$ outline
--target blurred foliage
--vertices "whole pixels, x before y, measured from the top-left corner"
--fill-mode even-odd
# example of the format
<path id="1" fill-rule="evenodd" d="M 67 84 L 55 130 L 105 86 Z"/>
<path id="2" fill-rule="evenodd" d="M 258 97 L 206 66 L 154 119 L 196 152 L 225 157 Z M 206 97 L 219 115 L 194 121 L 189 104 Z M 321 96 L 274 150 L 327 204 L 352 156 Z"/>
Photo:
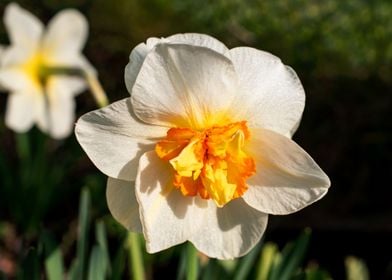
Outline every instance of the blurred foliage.
<path id="1" fill-rule="evenodd" d="M 347 280 L 369 280 L 369 274 L 368 269 L 364 261 L 355 257 L 351 256 L 349 256 L 345 259 L 345 263 L 347 274 Z"/>
<path id="2" fill-rule="evenodd" d="M 310 246 L 310 255 L 314 256 L 334 274 L 344 277 L 343 255 L 355 253 L 363 255 L 375 280 L 385 278 L 384 269 L 392 264 L 389 256 L 380 254 L 375 243 L 382 244 L 385 253 L 392 250 L 389 240 L 391 216 L 390 199 L 392 191 L 385 182 L 390 182 L 392 150 L 392 124 L 389 120 L 392 103 L 392 0 L 321 1 L 317 0 L 198 0 L 112 0 L 22 0 L 17 2 L 46 22 L 62 9 L 70 7 L 80 9 L 87 17 L 90 24 L 90 35 L 84 52 L 95 67 L 111 101 L 128 96 L 123 80 L 123 71 L 132 48 L 149 37 L 162 37 L 181 32 L 197 32 L 210 34 L 231 47 L 246 45 L 271 52 L 293 67 L 299 75 L 307 93 L 307 105 L 302 124 L 295 137 L 296 141 L 316 159 L 330 176 L 333 186 L 328 196 L 315 206 L 288 217 L 279 217 L 280 224 L 271 219 L 268 238 L 277 238 L 276 231 L 284 231 L 283 245 L 290 238 L 286 228 L 297 230 L 309 225 L 326 233 L 325 238 Z M 0 262 L 11 271 L 15 271 L 14 263 L 22 263 L 26 270 L 21 272 L 33 276 L 44 266 L 48 277 L 54 279 L 74 263 L 72 271 L 95 278 L 95 266 L 112 275 L 112 279 L 121 279 L 127 271 L 126 232 L 110 217 L 105 201 L 105 177 L 92 165 L 73 137 L 63 141 L 53 141 L 35 129 L 24 135 L 16 135 L 6 129 L 3 120 L 0 124 Z M 201 258 L 197 272 L 204 279 L 218 275 L 250 275 L 259 279 L 269 279 L 283 267 L 279 264 L 288 262 L 298 279 L 328 279 L 330 275 L 313 263 L 305 267 L 289 258 L 299 241 L 279 251 L 277 245 L 267 244 L 237 262 L 220 262 L 212 259 L 205 264 Z M 161 254 L 143 256 L 147 277 L 178 270 L 185 255 L 179 248 L 172 248 Z M 98 219 L 103 220 L 107 231 L 107 250 L 104 240 L 103 223 L 96 222 L 96 238 L 93 229 L 85 229 L 87 236 L 96 243 L 86 242 L 81 248 L 78 230 L 78 205 L 80 189 L 84 186 L 89 190 L 92 205 L 87 216 L 94 221 Z M 88 94 L 77 97 L 78 116 L 95 108 L 95 102 Z M 0 119 L 4 120 L 4 114 L 7 94 L 0 94 Z M 6 45 L 9 39 L 0 23 L 0 44 Z M 358 231 L 365 232 L 372 242 L 364 242 Z M 355 263 L 347 259 L 347 270 L 352 271 Z M 0 12 L 10 1 L 0 0 Z M 336 239 L 329 237 L 332 230 Z M 75 255 L 80 262 L 73 262 Z"/>
<path id="3" fill-rule="evenodd" d="M 364 79 L 373 75 L 390 82 L 392 63 L 392 3 L 387 0 L 368 1 L 364 0 L 344 1 L 330 0 L 322 1 L 314 0 L 276 1 L 248 0 L 188 1 L 176 0 L 172 1 L 152 0 L 148 1 L 136 0 L 119 0 L 112 2 L 97 0 L 89 15 L 99 31 L 111 30 L 103 33 L 107 36 L 108 47 L 113 52 L 128 50 L 130 48 L 126 44 L 143 41 L 150 36 L 166 36 L 177 32 L 194 31 L 211 34 L 232 47 L 245 44 L 273 52 L 289 64 L 294 65 L 296 70 L 308 74 L 324 77 L 332 77 L 345 76 Z M 115 15 L 116 21 L 112 20 Z"/>
<path id="4" fill-rule="evenodd" d="M 78 223 L 77 227 L 76 250 L 75 258 L 70 261 L 69 270 L 65 264 L 63 252 L 61 246 L 50 233 L 45 231 L 41 233 L 36 244 L 32 245 L 24 254 L 18 266 L 16 279 L 43 279 L 55 280 L 64 278 L 72 280 L 81 279 L 97 280 L 104 279 L 123 279 L 127 272 L 124 268 L 126 261 L 125 250 L 129 250 L 129 274 L 131 279 L 140 280 L 146 279 L 146 272 L 152 280 L 156 277 L 152 265 L 158 261 L 150 262 L 150 268 L 143 265 L 143 256 L 140 246 L 141 239 L 139 234 L 131 233 L 121 242 L 115 256 L 111 258 L 109 249 L 105 223 L 101 219 L 95 223 L 95 244 L 89 241 L 91 218 L 90 212 L 92 207 L 89 190 L 85 188 L 81 192 Z M 265 244 L 260 243 L 247 255 L 239 259 L 226 261 L 210 259 L 203 255 L 198 253 L 191 243 L 176 247 L 182 249 L 178 266 L 177 279 L 195 280 L 200 279 L 230 279 L 239 280 L 243 279 L 274 280 L 304 279 L 309 280 L 327 280 L 331 279 L 328 273 L 313 265 L 301 268 L 310 239 L 310 230 L 306 229 L 294 242 L 288 243 L 280 253 L 276 244 L 270 242 Z M 366 275 L 367 271 L 362 262 L 361 270 L 356 269 L 359 261 L 353 257 L 349 257 L 347 264 L 347 275 Z M 169 259 L 176 261 L 168 250 L 160 255 L 169 255 Z M 124 242 L 128 242 L 127 246 L 122 246 Z"/>

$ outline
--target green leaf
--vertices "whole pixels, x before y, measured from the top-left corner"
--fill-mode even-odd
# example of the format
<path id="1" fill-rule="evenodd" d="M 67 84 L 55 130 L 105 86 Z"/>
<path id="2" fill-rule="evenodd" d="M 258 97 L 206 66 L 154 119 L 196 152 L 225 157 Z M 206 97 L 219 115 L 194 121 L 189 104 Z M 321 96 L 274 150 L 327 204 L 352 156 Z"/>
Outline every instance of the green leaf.
<path id="1" fill-rule="evenodd" d="M 280 279 L 283 280 L 290 279 L 295 272 L 299 267 L 302 262 L 306 252 L 310 239 L 311 233 L 311 229 L 305 229 L 304 231 L 296 241 L 287 255 L 287 257 L 283 259 L 282 264 L 282 269 L 280 275 Z"/>
<path id="2" fill-rule="evenodd" d="M 107 272 L 107 262 L 105 259 L 106 257 L 104 252 L 102 248 L 98 245 L 94 245 L 90 257 L 89 267 L 88 274 L 88 280 L 104 280 Z"/>
<path id="3" fill-rule="evenodd" d="M 234 279 L 237 280 L 248 279 L 249 275 L 250 272 L 253 266 L 260 251 L 261 242 L 259 242 L 259 244 L 252 249 L 249 253 L 238 262 L 236 271 L 235 272 Z"/>
<path id="4" fill-rule="evenodd" d="M 268 276 L 268 279 L 271 280 L 279 280 L 279 276 L 281 272 L 282 254 L 282 253 L 278 251 L 275 255 L 272 262 Z M 288 248 L 287 246 L 292 245 L 291 243 L 290 243 L 285 246 Z"/>
<path id="5" fill-rule="evenodd" d="M 268 280 L 268 276 L 271 270 L 272 265 L 273 267 L 273 262 L 278 252 L 278 248 L 276 244 L 269 242 L 265 244 L 264 244 L 262 249 L 261 256 L 258 268 L 256 279 L 259 280 Z"/>
<path id="6" fill-rule="evenodd" d="M 137 280 L 141 280 L 145 279 L 143 260 L 141 251 L 140 246 L 139 235 L 138 233 L 128 232 L 127 241 L 127 246 L 129 253 L 129 266 L 132 277 L 132 279 Z"/>
<path id="7" fill-rule="evenodd" d="M 64 264 L 61 250 L 58 244 L 54 241 L 53 237 L 46 233 L 43 233 L 41 239 L 43 243 L 45 255 L 45 267 L 47 279 L 52 280 L 62 279 L 64 276 Z"/>
<path id="8" fill-rule="evenodd" d="M 287 280 L 291 278 L 299 267 L 305 255 L 306 250 L 310 239 L 311 231 L 310 229 L 305 229 L 298 239 L 293 243 L 288 243 L 283 249 L 281 254 L 276 254 L 268 279 L 271 280 Z"/>
<path id="9" fill-rule="evenodd" d="M 78 265 L 78 260 L 76 257 L 72 262 L 70 268 L 68 272 L 68 279 L 71 280 L 79 280 L 78 271 L 79 263 Z"/>
<path id="10" fill-rule="evenodd" d="M 327 272 L 323 270 L 317 269 L 318 270 L 314 269 L 316 270 L 307 270 L 306 273 L 306 280 L 330 280 L 332 279 L 328 273 L 329 272 Z"/>
<path id="11" fill-rule="evenodd" d="M 301 271 L 291 278 L 291 280 L 332 280 L 332 279 L 327 271 L 324 270 L 319 268 L 317 264 L 312 263 L 307 267 L 305 271 Z"/>
<path id="12" fill-rule="evenodd" d="M 364 261 L 360 259 L 353 256 L 349 256 L 345 258 L 345 263 L 347 278 L 349 280 L 368 280 L 369 278 L 369 274 L 368 269 Z"/>
<path id="13" fill-rule="evenodd" d="M 229 274 L 232 274 L 237 267 L 238 269 L 238 259 L 234 259 L 232 260 L 217 260 L 217 261 L 222 268 Z"/>
<path id="14" fill-rule="evenodd" d="M 26 279 L 33 280 L 39 280 L 40 278 L 39 260 L 37 250 L 34 248 L 30 248 L 26 256 L 22 262 L 21 267 L 18 273 L 17 279 L 21 279 L 22 280 Z"/>
<path id="15" fill-rule="evenodd" d="M 19 157 L 23 162 L 27 163 L 31 158 L 31 152 L 29 140 L 28 133 L 16 133 L 15 136 L 17 152 Z"/>
<path id="16" fill-rule="evenodd" d="M 186 246 L 186 279 L 189 280 L 196 280 L 198 279 L 199 265 L 197 253 L 197 251 L 193 245 L 189 242 Z"/>
<path id="17" fill-rule="evenodd" d="M 202 272 L 201 279 L 205 280 L 216 279 L 225 279 L 229 277 L 229 275 L 227 271 L 222 267 L 222 263 L 214 259 L 209 259 L 208 263 L 204 268 Z"/>
<path id="18" fill-rule="evenodd" d="M 79 207 L 79 215 L 78 228 L 79 232 L 77 247 L 77 267 L 75 272 L 78 279 L 84 279 L 84 272 L 87 246 L 88 242 L 89 221 L 90 199 L 90 195 L 88 189 L 84 188 L 82 191 L 81 196 Z"/>
<path id="19" fill-rule="evenodd" d="M 111 270 L 110 260 L 109 255 L 107 242 L 107 238 L 106 234 L 105 225 L 103 221 L 100 221 L 96 223 L 96 232 L 95 230 L 96 238 L 98 243 L 100 248 L 101 248 L 105 264 L 104 264 L 107 269 L 105 273 L 106 275 L 110 274 Z"/>
<path id="20" fill-rule="evenodd" d="M 181 280 L 185 278 L 186 265 L 187 261 L 187 250 L 186 245 L 188 244 L 183 244 L 181 247 L 182 250 L 180 256 L 176 279 L 179 280 Z"/>
<path id="21" fill-rule="evenodd" d="M 126 251 L 122 245 L 121 245 L 117 252 L 113 262 L 111 278 L 113 280 L 119 280 L 123 279 L 123 273 L 125 268 L 126 262 L 126 255 L 127 257 Z"/>

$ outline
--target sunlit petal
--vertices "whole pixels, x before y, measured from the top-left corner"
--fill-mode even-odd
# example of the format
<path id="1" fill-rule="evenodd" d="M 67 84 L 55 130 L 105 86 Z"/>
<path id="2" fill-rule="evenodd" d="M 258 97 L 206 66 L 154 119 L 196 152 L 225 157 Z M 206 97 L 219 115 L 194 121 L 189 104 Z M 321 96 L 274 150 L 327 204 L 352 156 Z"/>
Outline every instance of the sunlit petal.
<path id="1" fill-rule="evenodd" d="M 166 129 L 162 127 L 150 125 L 144 123 L 137 119 L 133 112 L 129 99 L 124 99 L 102 109 L 96 110 L 84 115 L 78 120 L 75 130 L 77 138 L 79 142 L 90 158 L 98 167 L 102 172 L 111 177 L 130 181 L 135 179 L 138 166 L 139 157 L 146 151 L 154 149 L 154 144 L 156 139 L 165 135 Z"/>
<path id="2" fill-rule="evenodd" d="M 250 149 L 256 161 L 257 169 L 257 173 L 247 181 L 250 186 L 248 190 L 243 196 L 244 200 L 251 206 L 260 211 L 271 214 L 287 214 L 295 212 L 320 199 L 326 194 L 330 185 L 329 178 L 306 152 L 293 141 L 288 138 L 271 131 L 263 129 L 253 130 L 253 140 Z"/>
<path id="3" fill-rule="evenodd" d="M 125 82 L 128 90 L 131 94 L 132 89 L 145 58 L 150 51 L 159 43 L 185 44 L 197 46 L 204 47 L 211 49 L 222 54 L 227 52 L 228 50 L 225 45 L 216 39 L 210 36 L 202 34 L 192 33 L 186 33 L 182 34 L 177 34 L 164 38 L 159 39 L 157 38 L 149 38 L 145 43 L 141 43 L 134 48 L 131 53 L 129 58 L 129 62 L 125 69 Z"/>
<path id="4" fill-rule="evenodd" d="M 233 65 L 227 58 L 212 50 L 205 48 L 188 45 L 160 44 L 147 56 L 139 73 L 132 91 L 132 103 L 136 114 L 139 118 L 148 123 L 171 126 L 189 126 L 198 128 L 214 124 L 226 117 L 225 113 L 235 96 L 237 87 L 237 80 Z"/>
<path id="5" fill-rule="evenodd" d="M 279 58 L 269 53 L 246 47 L 241 47 L 230 50 L 228 55 L 235 67 L 240 83 L 241 87 L 231 110 L 247 120 L 250 127 L 261 127 L 272 130 L 283 135 L 290 136 L 294 133 L 297 128 L 303 112 L 305 100 L 305 95 L 301 83 L 296 74 L 291 68 L 284 65 Z M 240 101 L 242 106 L 237 106 Z"/>

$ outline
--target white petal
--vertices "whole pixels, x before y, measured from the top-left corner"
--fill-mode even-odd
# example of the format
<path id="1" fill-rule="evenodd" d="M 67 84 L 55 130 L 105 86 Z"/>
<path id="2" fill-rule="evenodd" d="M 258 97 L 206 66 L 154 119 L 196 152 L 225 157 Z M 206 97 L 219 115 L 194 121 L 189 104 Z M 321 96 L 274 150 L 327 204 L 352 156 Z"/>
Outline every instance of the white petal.
<path id="1" fill-rule="evenodd" d="M 131 93 L 132 89 L 140 70 L 146 56 L 160 40 L 156 38 L 149 38 L 145 43 L 141 43 L 136 46 L 132 51 L 129 57 L 129 62 L 125 68 L 124 77 L 126 86 L 129 93 Z"/>
<path id="2" fill-rule="evenodd" d="M 37 91 L 41 91 L 41 86 L 35 82 L 24 72 L 18 69 L 12 68 L 2 68 L 4 69 L 0 69 L 0 85 L 6 89 L 12 91 L 18 91 L 29 92 L 32 94 Z"/>
<path id="3" fill-rule="evenodd" d="M 154 146 L 158 138 L 165 137 L 167 128 L 150 125 L 144 123 L 137 119 L 134 114 L 129 99 L 123 99 L 108 106 L 102 109 L 93 111 L 82 116 L 78 121 L 76 125 L 75 131 L 77 139 L 91 160 L 102 172 L 111 177 L 124 180 L 130 181 L 135 179 L 138 165 L 139 158 L 145 151 L 154 149 Z"/>
<path id="4" fill-rule="evenodd" d="M 43 49 L 45 53 L 45 61 L 48 65 L 52 64 L 56 66 L 62 65 L 67 66 L 78 66 L 82 64 L 82 57 L 80 53 L 84 46 L 88 35 L 88 23 L 84 16 L 76 10 L 68 9 L 60 12 L 49 22 L 47 31 L 45 34 L 43 41 Z"/>
<path id="5" fill-rule="evenodd" d="M 142 232 L 142 228 L 139 215 L 139 206 L 135 194 L 135 186 L 134 182 L 127 181 L 111 178 L 109 176 L 107 184 L 106 195 L 108 207 L 110 211 L 114 218 L 128 230 L 135 232 Z"/>
<path id="6" fill-rule="evenodd" d="M 50 134 L 53 138 L 60 139 L 69 136 L 73 130 L 75 114 L 75 105 L 74 96 L 85 88 L 85 82 L 81 79 L 75 77 L 58 76 L 50 78 L 47 82 L 45 101 L 42 105 L 43 107 L 37 109 L 37 124 L 41 130 Z"/>
<path id="7" fill-rule="evenodd" d="M 328 177 L 308 154 L 292 140 L 276 133 L 272 131 L 261 129 L 257 130 L 253 129 L 251 137 L 250 151 L 256 162 L 256 174 L 247 181 L 249 188 L 245 193 L 243 197 L 248 204 L 258 210 L 270 214 L 288 214 L 297 211 L 322 198 L 327 192 L 330 185 L 330 181 Z"/>
<path id="8" fill-rule="evenodd" d="M 49 83 L 52 83 L 60 87 L 66 88 L 69 95 L 74 96 L 75 96 L 86 90 L 87 86 L 87 85 L 86 81 L 82 78 L 74 76 L 65 76 L 58 75 L 51 78 L 50 77 Z"/>
<path id="9" fill-rule="evenodd" d="M 206 48 L 188 45 L 166 44 L 158 44 L 147 56 L 140 71 L 132 91 L 131 99 L 136 115 L 145 122 L 150 123 L 171 126 L 189 126 L 197 129 L 208 126 L 220 121 L 233 100 L 238 88 L 236 75 L 232 64 L 225 56 Z"/>
<path id="10" fill-rule="evenodd" d="M 139 203 L 140 215 L 143 227 L 143 231 L 146 242 L 147 251 L 151 253 L 157 252 L 186 241 L 191 237 L 193 232 L 198 228 L 201 223 L 201 217 L 198 213 L 200 207 L 195 207 L 195 203 L 200 200 L 190 197 L 184 197 L 178 190 L 174 189 L 171 183 L 173 171 L 168 163 L 163 161 L 157 157 L 154 151 L 145 153 L 140 159 L 138 174 L 136 180 L 136 196 Z M 207 203 L 202 201 L 202 206 L 207 206 Z"/>
<path id="11" fill-rule="evenodd" d="M 22 8 L 16 3 L 11 3 L 5 8 L 4 21 L 5 26 L 10 37 L 11 44 L 17 45 L 23 48 L 27 51 L 33 52 L 37 48 L 42 35 L 43 29 L 43 25 L 39 19 L 26 10 Z"/>
<path id="12" fill-rule="evenodd" d="M 215 203 L 209 202 L 209 206 L 205 211 L 202 225 L 199 232 L 193 235 L 190 241 L 195 245 L 197 249 L 210 257 L 221 259 L 233 259 L 244 255 L 250 251 L 257 243 L 261 238 L 267 226 L 268 215 L 264 213 L 260 212 L 249 206 L 241 198 L 231 201 L 222 208 L 217 208 Z"/>
<path id="13" fill-rule="evenodd" d="M 17 132 L 25 132 L 29 130 L 32 126 L 34 121 L 34 108 L 33 106 L 35 102 L 34 98 L 34 94 L 30 92 L 13 92 L 8 97 L 6 113 L 5 120 L 7 127 L 8 127 Z"/>
<path id="14" fill-rule="evenodd" d="M 3 69 L 6 67 L 19 67 L 28 61 L 34 54 L 33 52 L 27 51 L 23 48 L 19 46 L 15 45 L 11 45 L 11 46 L 4 48 L 3 52 L 2 53 L 1 64 L 0 64 Z"/>
<path id="15" fill-rule="evenodd" d="M 131 94 L 132 89 L 145 58 L 149 52 L 154 48 L 156 44 L 161 43 L 185 44 L 197 46 L 204 47 L 211 49 L 222 54 L 228 51 L 227 47 L 222 43 L 216 39 L 210 36 L 202 34 L 192 33 L 186 33 L 184 34 L 176 34 L 169 37 L 160 39 L 156 38 L 149 38 L 145 43 L 141 43 L 134 48 L 131 53 L 129 58 L 130 60 L 128 64 L 125 69 L 125 82 L 128 90 Z"/>
<path id="16" fill-rule="evenodd" d="M 157 252 L 189 240 L 201 251 L 211 257 L 226 259 L 237 257 L 247 253 L 260 239 L 265 229 L 267 222 L 267 215 L 250 207 L 241 199 L 234 200 L 222 208 L 218 208 L 213 201 L 204 200 L 199 197 L 185 197 L 176 189 L 171 184 L 173 171 L 169 164 L 159 159 L 154 152 L 148 152 L 140 158 L 138 175 L 136 181 L 136 196 L 139 202 L 140 212 L 147 249 L 151 253 Z"/>
<path id="17" fill-rule="evenodd" d="M 286 136 L 291 137 L 298 126 L 304 108 L 305 96 L 302 85 L 295 72 L 290 67 L 286 66 L 276 57 L 269 53 L 246 47 L 231 49 L 228 55 L 232 61 L 237 72 L 242 90 L 238 94 L 232 110 L 239 113 L 243 119 L 247 120 L 250 127 L 259 127 L 269 129 Z"/>
<path id="18" fill-rule="evenodd" d="M 195 33 L 186 33 L 182 34 L 176 34 L 166 38 L 166 41 L 169 41 L 170 43 L 177 44 L 185 44 L 203 47 L 211 49 L 219 53 L 224 54 L 229 51 L 227 47 L 222 43 L 218 40 L 208 35 Z"/>

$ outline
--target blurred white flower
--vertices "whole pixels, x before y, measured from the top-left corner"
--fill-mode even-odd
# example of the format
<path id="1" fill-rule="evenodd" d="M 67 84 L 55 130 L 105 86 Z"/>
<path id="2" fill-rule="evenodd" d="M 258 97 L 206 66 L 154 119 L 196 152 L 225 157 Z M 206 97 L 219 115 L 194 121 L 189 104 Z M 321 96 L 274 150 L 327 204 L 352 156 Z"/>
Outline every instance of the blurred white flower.
<path id="1" fill-rule="evenodd" d="M 4 19 L 5 27 L 9 35 L 11 45 L 3 51 L 0 67 L 0 86 L 11 92 L 8 101 L 6 115 L 6 126 L 18 132 L 24 132 L 30 129 L 34 123 L 43 131 L 55 138 L 62 138 L 68 136 L 72 131 L 74 120 L 74 111 L 75 107 L 74 96 L 86 89 L 86 81 L 83 77 L 70 76 L 63 73 L 56 75 L 46 75 L 51 68 L 71 68 L 86 69 L 90 72 L 94 70 L 81 53 L 88 34 L 88 24 L 84 16 L 78 11 L 69 9 L 61 11 L 50 21 L 46 30 L 41 22 L 33 15 L 15 3 L 11 3 L 5 8 Z"/>
<path id="2" fill-rule="evenodd" d="M 130 61 L 125 70 L 125 81 L 131 97 L 112 104 L 105 108 L 91 112 L 81 117 L 76 126 L 76 135 L 79 142 L 96 166 L 108 176 L 107 197 L 109 208 L 115 218 L 129 230 L 143 232 L 148 252 L 156 252 L 189 240 L 202 252 L 211 257 L 228 259 L 244 255 L 259 241 L 266 227 L 268 214 L 288 214 L 299 210 L 324 196 L 330 185 L 328 177 L 307 153 L 290 139 L 298 126 L 304 108 L 305 96 L 302 86 L 295 72 L 272 54 L 246 47 L 228 49 L 219 41 L 206 35 L 196 34 L 179 34 L 163 39 L 153 38 L 135 48 L 130 55 Z"/>

